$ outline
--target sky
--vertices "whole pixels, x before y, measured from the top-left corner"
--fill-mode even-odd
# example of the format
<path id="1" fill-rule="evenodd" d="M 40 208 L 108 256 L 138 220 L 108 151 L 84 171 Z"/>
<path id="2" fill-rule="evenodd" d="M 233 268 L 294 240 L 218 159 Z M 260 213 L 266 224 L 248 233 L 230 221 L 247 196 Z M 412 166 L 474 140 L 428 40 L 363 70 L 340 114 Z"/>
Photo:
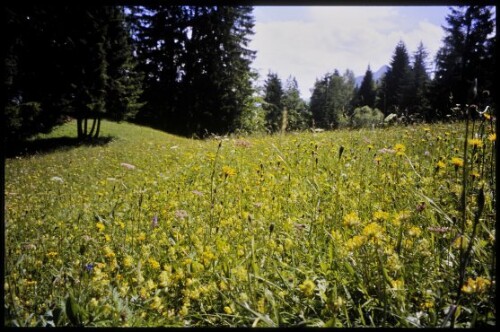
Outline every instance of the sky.
<path id="1" fill-rule="evenodd" d="M 336 69 L 342 74 L 346 69 L 352 70 L 356 76 L 363 76 L 369 64 L 373 72 L 377 71 L 381 66 L 390 64 L 395 48 L 399 41 L 403 41 L 410 56 L 414 53 L 421 41 L 429 53 L 428 61 L 432 72 L 434 56 L 442 44 L 444 33 L 442 26 L 446 24 L 445 18 L 449 12 L 448 7 L 437 6 L 417 7 L 404 6 L 394 7 L 372 6 L 352 6 L 348 7 L 332 6 L 283 7 L 279 6 L 255 6 L 254 11 L 255 23 L 254 32 L 249 48 L 258 52 L 251 68 L 258 70 L 260 77 L 258 83 L 262 86 L 269 71 L 276 72 L 284 84 L 290 75 L 297 79 L 302 98 L 309 100 L 315 80 Z"/>

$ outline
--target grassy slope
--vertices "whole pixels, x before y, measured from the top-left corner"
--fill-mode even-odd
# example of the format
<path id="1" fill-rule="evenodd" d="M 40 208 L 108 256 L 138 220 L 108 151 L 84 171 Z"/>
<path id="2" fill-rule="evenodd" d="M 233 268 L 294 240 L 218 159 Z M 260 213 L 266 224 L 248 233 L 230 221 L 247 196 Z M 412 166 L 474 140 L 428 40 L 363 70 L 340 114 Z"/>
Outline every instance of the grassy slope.
<path id="1" fill-rule="evenodd" d="M 20 308 L 12 316 L 23 325 L 34 325 L 38 316 L 29 317 L 30 311 L 42 314 L 65 299 L 71 289 L 78 289 L 77 298 L 86 313 L 85 324 L 123 325 L 190 324 L 210 325 L 295 324 L 301 322 L 344 326 L 377 325 L 384 321 L 397 326 L 411 324 L 401 317 L 412 317 L 428 303 L 429 308 L 422 324 L 435 326 L 444 307 L 449 304 L 452 284 L 444 286 L 438 282 L 456 273 L 448 264 L 450 244 L 456 233 L 450 233 L 439 243 L 426 227 L 451 226 L 444 216 L 429 208 L 419 213 L 414 210 L 424 199 L 419 193 L 432 197 L 449 215 L 458 216 L 455 206 L 460 187 L 449 159 L 462 153 L 461 128 L 456 124 L 386 129 L 292 134 L 281 136 L 222 140 L 220 151 L 218 140 L 199 141 L 181 138 L 132 124 L 103 122 L 102 133 L 113 137 L 113 141 L 101 146 L 82 146 L 40 155 L 6 160 L 6 276 L 20 299 L 7 298 L 8 306 Z M 69 123 L 59 128 L 48 137 L 75 135 L 75 123 Z M 88 263 L 99 264 L 93 279 L 82 279 L 82 266 Z M 488 254 L 485 243 L 477 269 L 480 275 L 487 274 Z M 393 148 L 403 143 L 406 156 L 380 152 L 384 148 Z M 32 293 L 26 282 L 38 281 L 38 297 L 23 303 Z M 168 288 L 161 287 L 161 269 L 167 270 Z M 307 292 L 308 280 L 315 283 L 314 293 Z M 437 160 L 444 160 L 446 167 L 436 171 Z M 152 229 L 151 222 L 156 215 L 160 226 Z M 97 313 L 102 321 L 89 318 L 89 313 Z M 397 290 L 398 282 L 404 283 L 406 290 Z M 381 278 L 381 263 L 388 279 Z M 487 197 L 487 210 L 491 212 L 491 199 Z M 382 224 L 384 229 L 373 226 L 373 220 Z M 69 319 L 64 316 L 58 323 L 67 324 Z M 380 244 L 369 239 L 380 235 Z M 134 165 L 136 169 L 127 169 L 122 163 Z M 393 290 L 380 291 L 388 283 Z M 113 301 L 113 289 L 121 295 Z M 132 266 L 125 262 L 128 256 L 133 260 Z M 100 303 L 99 309 L 93 305 L 93 299 Z M 383 305 L 381 295 L 387 297 Z"/>

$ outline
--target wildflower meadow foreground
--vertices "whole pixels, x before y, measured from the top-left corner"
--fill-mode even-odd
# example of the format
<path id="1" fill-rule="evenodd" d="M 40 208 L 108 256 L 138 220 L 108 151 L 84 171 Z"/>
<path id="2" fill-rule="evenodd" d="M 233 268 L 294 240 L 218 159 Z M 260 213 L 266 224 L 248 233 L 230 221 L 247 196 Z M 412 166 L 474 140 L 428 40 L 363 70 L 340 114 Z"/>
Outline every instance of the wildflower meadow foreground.
<path id="1" fill-rule="evenodd" d="M 186 139 L 127 123 L 103 122 L 101 132 L 112 140 L 100 146 L 80 146 L 5 159 L 5 199 L 4 326 L 243 326 L 266 327 L 286 326 L 381 327 L 467 327 L 496 325 L 495 314 L 496 131 L 493 116 L 483 116 L 479 120 L 454 123 L 278 135 L 218 138 L 203 140 Z M 75 123 L 70 121 L 43 139 L 73 135 Z"/>

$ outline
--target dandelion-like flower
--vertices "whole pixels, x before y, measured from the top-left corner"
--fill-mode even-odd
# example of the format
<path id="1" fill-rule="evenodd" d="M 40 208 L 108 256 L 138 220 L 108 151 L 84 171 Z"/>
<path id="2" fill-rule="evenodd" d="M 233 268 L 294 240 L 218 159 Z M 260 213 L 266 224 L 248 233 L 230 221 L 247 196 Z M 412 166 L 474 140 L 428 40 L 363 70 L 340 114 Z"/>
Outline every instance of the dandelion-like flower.
<path id="1" fill-rule="evenodd" d="M 477 277 L 476 279 L 468 278 L 467 282 L 462 286 L 462 291 L 467 294 L 480 293 L 484 293 L 491 284 L 491 280 L 481 277 Z"/>
<path id="2" fill-rule="evenodd" d="M 496 140 L 496 133 L 493 133 L 488 136 L 488 140 L 491 142 L 495 142 Z"/>
<path id="3" fill-rule="evenodd" d="M 394 150 L 395 150 L 397 155 L 403 155 L 406 149 L 404 145 L 400 143 L 399 143 L 394 146 Z"/>
<path id="4" fill-rule="evenodd" d="M 451 161 L 450 161 L 453 166 L 454 164 L 455 168 L 462 167 L 464 164 L 464 162 L 462 158 L 456 157 L 452 157 Z"/>
<path id="5" fill-rule="evenodd" d="M 470 175 L 473 179 L 477 179 L 480 178 L 480 174 L 477 170 L 472 170 L 474 171 L 471 171 Z"/>
<path id="6" fill-rule="evenodd" d="M 473 139 L 469 139 L 468 142 L 469 145 L 475 147 L 475 148 L 479 148 L 483 146 L 483 143 L 481 139 L 475 138 L 471 138 Z"/>
<path id="7" fill-rule="evenodd" d="M 104 224 L 102 222 L 98 222 L 97 221 L 96 226 L 98 230 L 98 231 L 102 232 L 106 228 Z"/>
<path id="8" fill-rule="evenodd" d="M 236 170 L 233 168 L 229 166 L 223 166 L 222 169 L 222 171 L 225 177 L 228 177 L 236 175 Z"/>
<path id="9" fill-rule="evenodd" d="M 436 165 L 436 169 L 439 170 L 443 169 L 447 166 L 446 165 L 441 159 Z"/>

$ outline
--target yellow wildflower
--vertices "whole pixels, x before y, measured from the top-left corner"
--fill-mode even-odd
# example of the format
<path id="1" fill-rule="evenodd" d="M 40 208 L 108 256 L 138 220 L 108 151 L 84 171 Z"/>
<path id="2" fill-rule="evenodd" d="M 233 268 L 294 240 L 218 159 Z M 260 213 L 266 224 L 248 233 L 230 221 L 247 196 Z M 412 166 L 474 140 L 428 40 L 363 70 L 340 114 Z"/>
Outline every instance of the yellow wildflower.
<path id="1" fill-rule="evenodd" d="M 462 286 L 462 290 L 463 292 L 468 294 L 477 293 L 481 293 L 487 290 L 487 288 L 491 285 L 491 281 L 485 278 L 481 277 L 477 277 L 475 280 L 471 278 L 468 278 L 467 282 Z"/>
<path id="2" fill-rule="evenodd" d="M 299 289 L 303 292 L 305 296 L 310 297 L 313 295 L 314 295 L 314 291 L 316 287 L 314 282 L 312 280 L 308 279 L 306 279 L 300 286 L 299 284 Z"/>
<path id="3" fill-rule="evenodd" d="M 408 234 L 411 236 L 417 237 L 421 235 L 422 231 L 419 227 L 414 226 L 409 229 Z"/>
<path id="4" fill-rule="evenodd" d="M 265 297 L 262 297 L 258 299 L 257 304 L 257 311 L 261 313 L 265 313 Z"/>
<path id="5" fill-rule="evenodd" d="M 472 172 L 471 170 L 470 176 L 474 179 L 478 179 L 480 176 L 479 172 L 475 170 L 473 170 Z"/>
<path id="6" fill-rule="evenodd" d="M 426 299 L 426 301 L 422 303 L 421 303 L 420 307 L 423 309 L 429 309 L 434 307 L 434 301 L 433 303 L 432 299 Z"/>
<path id="7" fill-rule="evenodd" d="M 225 306 L 223 309 L 226 314 L 231 315 L 233 313 L 232 309 L 228 306 Z"/>
<path id="8" fill-rule="evenodd" d="M 123 265 L 126 267 L 130 267 L 134 264 L 134 260 L 132 256 L 128 255 L 126 255 L 123 260 Z"/>
<path id="9" fill-rule="evenodd" d="M 152 268 L 156 270 L 156 269 L 160 269 L 160 264 L 157 260 L 152 257 L 151 256 L 148 260 L 149 263 L 151 267 Z"/>
<path id="10" fill-rule="evenodd" d="M 483 144 L 482 140 L 481 140 L 477 138 L 473 138 L 468 140 L 468 144 L 476 148 L 479 148 L 483 146 Z"/>
<path id="11" fill-rule="evenodd" d="M 223 166 L 222 169 L 223 174 L 227 177 L 236 175 L 236 170 L 233 168 L 229 166 Z"/>
<path id="12" fill-rule="evenodd" d="M 441 160 L 436 164 L 436 168 L 438 169 L 442 169 L 445 168 L 446 164 Z"/>
<path id="13" fill-rule="evenodd" d="M 397 279 L 399 280 L 391 280 L 391 284 L 393 288 L 393 290 L 404 290 L 404 282 L 405 281 Z"/>
<path id="14" fill-rule="evenodd" d="M 352 238 L 347 240 L 346 243 L 346 247 L 348 250 L 349 251 L 353 251 L 353 250 L 358 248 L 364 244 L 366 240 L 366 236 L 356 235 Z"/>
<path id="15" fill-rule="evenodd" d="M 224 280 L 220 281 L 219 286 L 220 290 L 223 291 L 227 291 L 229 288 L 228 284 L 224 281 L 222 281 Z"/>
<path id="16" fill-rule="evenodd" d="M 92 308 L 96 308 L 98 306 L 98 302 L 96 298 L 93 297 L 89 302 L 89 306 Z"/>
<path id="17" fill-rule="evenodd" d="M 459 247 L 461 246 L 465 249 L 467 247 L 468 243 L 468 239 L 466 237 L 460 236 L 458 237 L 457 237 L 453 243 L 453 247 L 457 249 L 461 248 Z"/>
<path id="18" fill-rule="evenodd" d="M 488 138 L 489 141 L 492 142 L 496 141 L 496 133 L 493 133 L 489 135 Z"/>
<path id="19" fill-rule="evenodd" d="M 247 281 L 248 277 L 248 274 L 246 269 L 242 266 L 238 266 L 238 267 L 231 269 L 231 273 L 235 276 L 237 281 Z"/>
<path id="20" fill-rule="evenodd" d="M 57 256 L 58 254 L 57 252 L 53 251 L 49 252 L 45 255 L 49 258 L 53 258 Z"/>
<path id="21" fill-rule="evenodd" d="M 399 143 L 394 146 L 394 150 L 395 150 L 397 155 L 403 155 L 406 149 L 404 145 L 400 143 Z"/>
<path id="22" fill-rule="evenodd" d="M 343 221 L 343 225 L 346 226 L 355 226 L 359 224 L 360 224 L 360 220 L 356 212 L 351 212 L 344 216 Z"/>
<path id="23" fill-rule="evenodd" d="M 451 164 L 455 166 L 456 168 L 461 167 L 463 166 L 464 162 L 462 158 L 456 157 L 452 157 L 451 162 Z"/>
<path id="24" fill-rule="evenodd" d="M 157 287 L 156 283 L 152 280 L 150 279 L 149 278 L 146 282 L 145 286 L 148 291 L 150 291 L 156 289 Z"/>
<path id="25" fill-rule="evenodd" d="M 115 254 L 112 249 L 107 246 L 106 245 L 103 249 L 104 253 L 104 256 L 109 259 L 111 259 L 115 257 Z"/>
<path id="26" fill-rule="evenodd" d="M 143 232 L 142 232 L 137 236 L 137 240 L 140 241 L 144 241 L 146 238 L 146 234 Z"/>
<path id="27" fill-rule="evenodd" d="M 388 220 L 389 216 L 389 213 L 384 211 L 378 210 L 373 213 L 373 219 L 381 221 L 384 220 Z"/>
<path id="28" fill-rule="evenodd" d="M 150 308 L 154 310 L 157 309 L 157 310 L 161 310 L 163 307 L 161 300 L 158 296 L 154 296 L 150 304 Z"/>
<path id="29" fill-rule="evenodd" d="M 364 228 L 362 232 L 363 235 L 369 238 L 381 238 L 383 235 L 383 228 L 378 223 L 374 222 L 373 222 L 364 227 Z"/>
<path id="30" fill-rule="evenodd" d="M 100 230 L 100 232 L 104 231 L 105 227 L 105 226 L 102 222 L 98 222 L 97 221 L 96 226 L 99 232 Z"/>
<path id="31" fill-rule="evenodd" d="M 159 276 L 158 278 L 159 282 L 159 285 L 162 287 L 167 287 L 169 283 L 169 272 L 165 271 L 162 271 Z"/>

